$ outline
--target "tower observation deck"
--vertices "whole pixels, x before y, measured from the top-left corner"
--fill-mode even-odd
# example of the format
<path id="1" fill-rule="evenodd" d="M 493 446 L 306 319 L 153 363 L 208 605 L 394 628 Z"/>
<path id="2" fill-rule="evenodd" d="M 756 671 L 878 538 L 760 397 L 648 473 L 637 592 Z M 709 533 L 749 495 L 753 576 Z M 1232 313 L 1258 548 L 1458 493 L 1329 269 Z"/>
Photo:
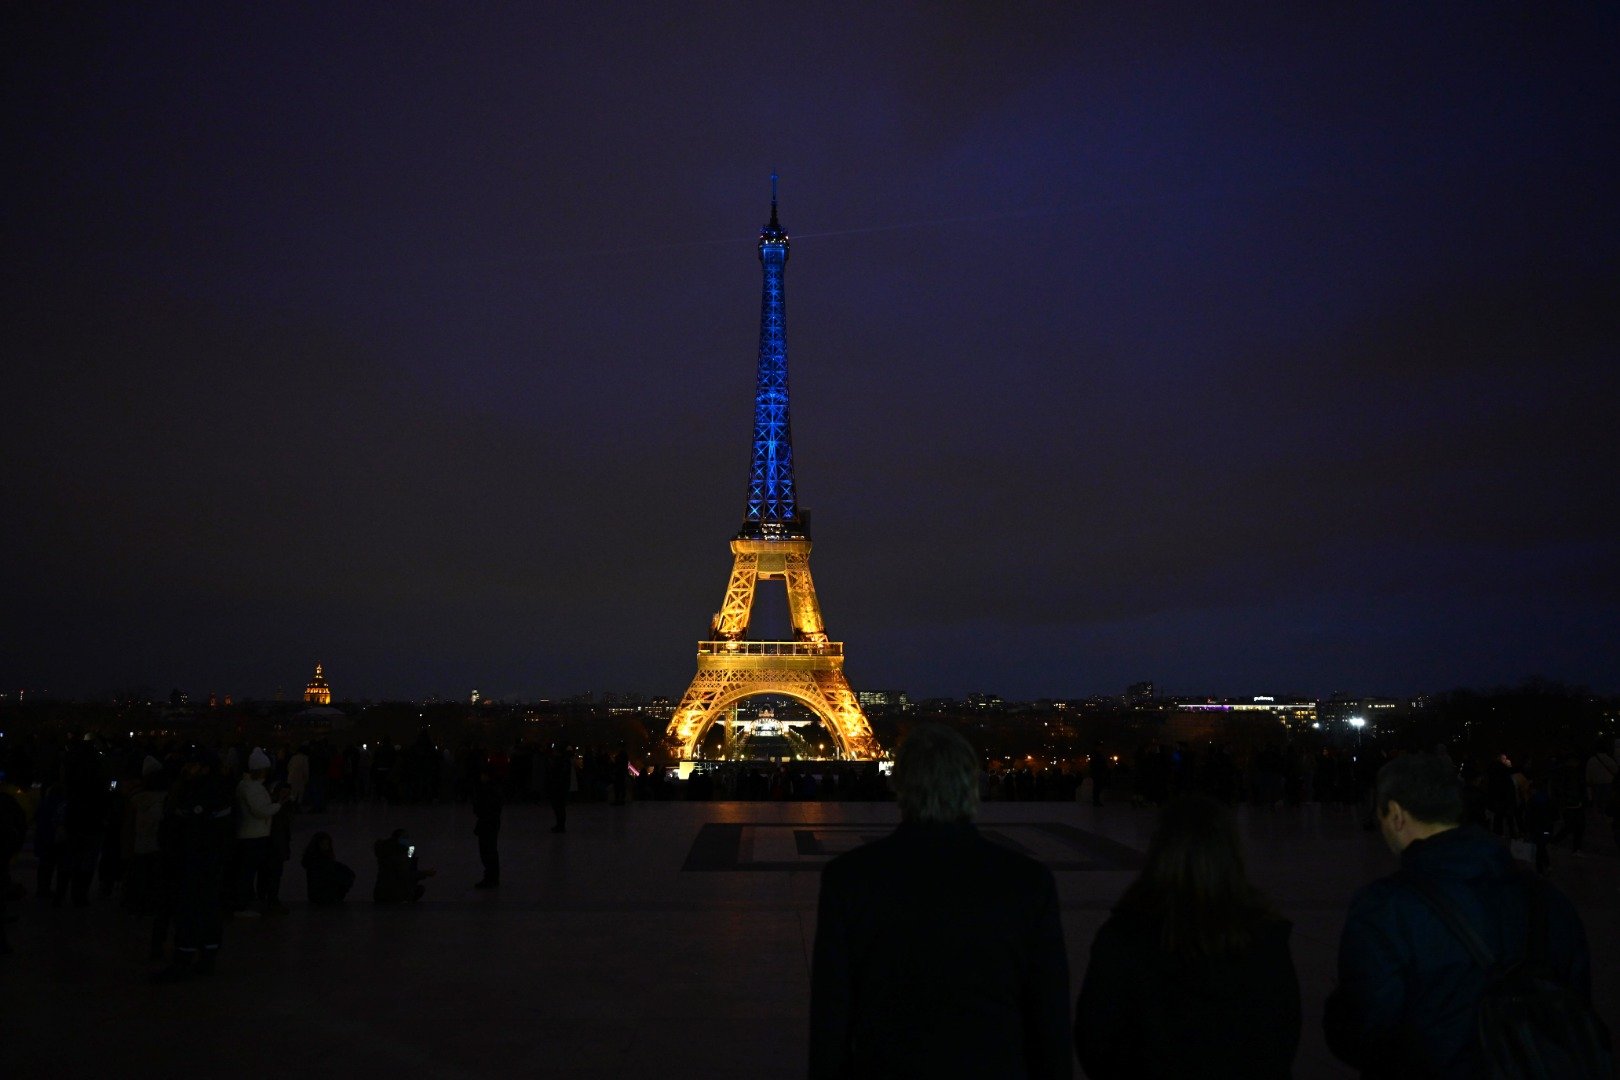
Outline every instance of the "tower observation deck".
<path id="1" fill-rule="evenodd" d="M 828 639 L 809 568 L 810 538 L 808 515 L 798 505 L 793 465 L 786 341 L 784 280 L 790 240 L 778 217 L 777 176 L 772 174 L 771 215 L 757 242 L 763 282 L 751 463 L 744 522 L 731 543 L 733 566 L 721 610 L 712 618 L 709 638 L 698 643 L 697 675 L 677 707 L 665 739 L 670 754 L 687 759 L 697 756 L 704 733 L 738 700 L 764 694 L 780 694 L 800 701 L 814 712 L 832 736 L 841 758 L 867 759 L 878 755 L 871 728 L 844 674 L 844 644 Z M 758 581 L 784 581 L 793 636 L 790 641 L 753 641 L 746 638 Z"/>

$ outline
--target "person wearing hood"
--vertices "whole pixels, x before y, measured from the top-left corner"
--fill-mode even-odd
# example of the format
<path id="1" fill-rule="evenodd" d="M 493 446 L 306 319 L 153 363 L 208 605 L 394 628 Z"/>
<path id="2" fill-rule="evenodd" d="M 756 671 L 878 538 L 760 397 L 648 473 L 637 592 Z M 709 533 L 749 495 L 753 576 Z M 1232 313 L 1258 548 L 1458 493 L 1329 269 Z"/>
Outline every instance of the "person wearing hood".
<path id="1" fill-rule="evenodd" d="M 255 748 L 249 754 L 247 771 L 237 785 L 235 794 L 237 815 L 235 856 L 237 872 L 233 909 L 239 915 L 258 915 L 259 911 L 253 907 L 256 897 L 255 882 L 262 873 L 270 843 L 270 821 L 281 808 L 281 804 L 273 799 L 264 782 L 271 768 L 270 758 L 263 749 Z"/>
<path id="2" fill-rule="evenodd" d="M 1465 825 L 1462 784 L 1453 765 L 1432 754 L 1409 754 L 1386 763 L 1377 774 L 1374 796 L 1380 830 L 1389 848 L 1399 857 L 1400 871 L 1363 887 L 1352 900 L 1341 936 L 1337 983 L 1326 1003 L 1323 1028 L 1331 1052 L 1369 1077 L 1477 1077 L 1487 1074 L 1477 1035 L 1479 1010 L 1489 979 L 1440 908 L 1462 920 L 1501 962 L 1514 962 L 1528 953 L 1533 889 L 1541 890 L 1540 904 L 1545 914 L 1547 959 L 1554 979 L 1590 1004 L 1590 958 L 1584 926 L 1573 904 L 1559 891 L 1520 868 L 1503 843 L 1478 825 Z"/>

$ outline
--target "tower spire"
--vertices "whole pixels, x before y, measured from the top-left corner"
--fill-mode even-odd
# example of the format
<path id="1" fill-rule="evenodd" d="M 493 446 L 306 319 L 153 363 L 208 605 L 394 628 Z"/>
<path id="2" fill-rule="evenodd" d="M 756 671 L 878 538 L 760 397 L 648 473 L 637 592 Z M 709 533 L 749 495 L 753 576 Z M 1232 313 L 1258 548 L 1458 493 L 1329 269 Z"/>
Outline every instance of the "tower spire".
<path id="1" fill-rule="evenodd" d="M 762 308 L 757 371 L 751 470 L 745 520 L 738 537 L 802 537 L 808 534 L 797 507 L 793 467 L 785 331 L 784 274 L 789 252 L 789 238 L 778 218 L 777 194 L 778 174 L 772 171 L 771 219 L 761 230 L 758 247 L 763 273 Z"/>

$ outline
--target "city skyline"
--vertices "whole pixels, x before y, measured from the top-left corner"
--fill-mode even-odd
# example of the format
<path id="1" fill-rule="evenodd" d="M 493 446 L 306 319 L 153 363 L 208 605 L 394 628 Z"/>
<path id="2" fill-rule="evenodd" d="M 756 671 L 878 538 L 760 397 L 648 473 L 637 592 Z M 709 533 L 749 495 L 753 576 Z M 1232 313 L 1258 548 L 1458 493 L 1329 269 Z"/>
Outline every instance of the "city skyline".
<path id="1" fill-rule="evenodd" d="M 593 702 L 599 704 L 661 704 L 672 710 L 681 695 L 673 688 L 638 685 L 572 687 L 528 695 L 489 693 L 475 685 L 458 690 L 443 688 L 424 694 L 350 692 L 340 684 L 334 691 L 324 673 L 325 663 L 316 663 L 314 676 L 299 689 L 298 680 L 263 683 L 273 689 L 222 687 L 210 682 L 201 687 L 148 683 L 104 693 L 79 696 L 61 694 L 48 687 L 0 689 L 0 702 L 44 701 L 159 705 L 176 702 L 187 708 L 227 708 L 267 704 L 353 706 L 408 703 L 512 705 Z M 994 685 L 957 689 L 869 686 L 855 692 L 863 707 L 952 701 L 965 705 L 1027 706 L 1044 702 L 1274 702 L 1348 700 L 1415 701 L 1451 691 L 1494 693 L 1517 691 L 1584 692 L 1599 697 L 1612 696 L 1590 686 L 1565 684 L 1534 676 L 1487 685 L 1430 688 L 1395 694 L 1356 686 L 1317 690 L 1294 687 L 1211 688 L 1161 684 L 1146 679 L 1121 687 L 1091 687 L 1017 695 L 1002 694 Z M 777 690 L 760 691 L 761 699 L 788 699 Z"/>
<path id="2" fill-rule="evenodd" d="M 787 11 L 648 20 L 612 3 L 580 12 L 205 9 L 157 4 L 115 11 L 17 9 L 6 94 L 8 422 L 0 427 L 0 486 L 14 515 L 0 542 L 0 681 L 75 697 L 159 683 L 269 696 L 279 669 L 291 694 L 321 659 L 339 697 L 417 697 L 475 685 L 492 697 L 536 697 L 610 685 L 671 694 L 686 682 L 743 491 L 759 288 L 752 248 L 766 176 L 778 168 L 794 228 L 793 351 L 799 501 L 815 512 L 822 597 L 855 688 L 1029 699 L 1156 681 L 1171 691 L 1410 694 L 1544 677 L 1614 693 L 1620 630 L 1620 512 L 1613 497 L 1620 229 L 1618 14 L 1611 10 L 1154 13 L 1123 5 L 1040 13 L 869 12 L 840 22 Z"/>

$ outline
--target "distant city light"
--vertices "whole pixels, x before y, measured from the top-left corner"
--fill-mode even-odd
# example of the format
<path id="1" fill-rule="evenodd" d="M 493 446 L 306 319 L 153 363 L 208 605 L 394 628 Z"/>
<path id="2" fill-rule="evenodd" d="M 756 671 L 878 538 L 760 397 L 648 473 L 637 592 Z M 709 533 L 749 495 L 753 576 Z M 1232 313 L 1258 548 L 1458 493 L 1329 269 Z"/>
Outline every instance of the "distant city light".
<path id="1" fill-rule="evenodd" d="M 1363 728 L 1366 724 L 1366 718 L 1359 716 L 1353 716 L 1348 718 L 1348 723 L 1353 727 L 1358 729 Z"/>

